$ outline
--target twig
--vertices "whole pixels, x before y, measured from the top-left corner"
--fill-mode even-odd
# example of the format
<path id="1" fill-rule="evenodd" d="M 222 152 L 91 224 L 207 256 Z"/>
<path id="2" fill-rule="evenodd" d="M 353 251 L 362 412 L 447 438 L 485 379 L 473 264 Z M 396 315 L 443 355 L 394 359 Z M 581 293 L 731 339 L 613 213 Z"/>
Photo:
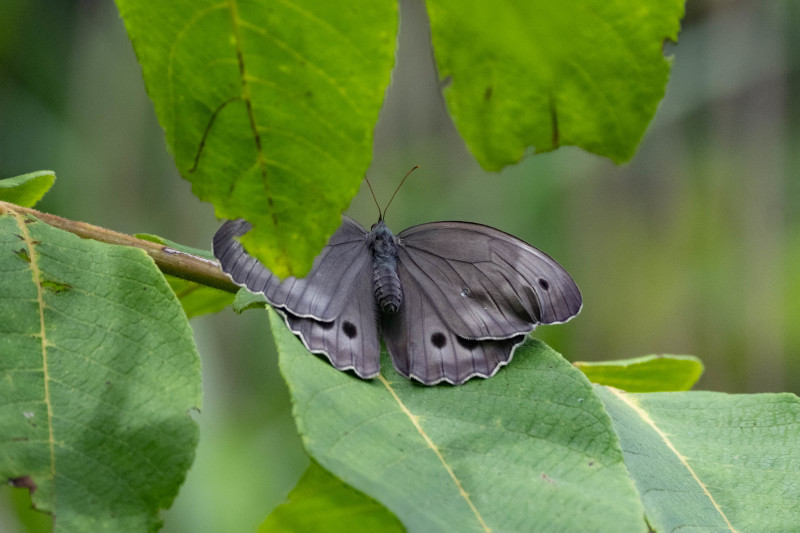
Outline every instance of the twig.
<path id="1" fill-rule="evenodd" d="M 156 243 L 136 238 L 132 236 L 82 222 L 75 221 L 54 215 L 0 201 L 0 212 L 13 211 L 30 215 L 50 225 L 77 235 L 82 238 L 91 239 L 111 244 L 136 247 L 143 250 L 151 257 L 162 272 L 182 279 L 195 282 L 236 294 L 239 289 L 222 271 L 218 263 L 208 259 L 187 253 Z"/>

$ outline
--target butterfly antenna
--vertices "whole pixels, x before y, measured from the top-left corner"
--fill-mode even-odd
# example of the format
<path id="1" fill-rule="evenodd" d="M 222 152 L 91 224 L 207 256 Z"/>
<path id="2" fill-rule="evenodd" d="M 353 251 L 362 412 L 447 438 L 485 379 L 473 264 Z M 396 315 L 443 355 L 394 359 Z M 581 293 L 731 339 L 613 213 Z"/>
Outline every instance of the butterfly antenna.
<path id="1" fill-rule="evenodd" d="M 383 220 L 383 213 L 382 213 L 378 202 L 373 189 L 365 173 L 365 179 L 371 193 L 374 201 L 379 211 L 379 220 Z"/>
<path id="2" fill-rule="evenodd" d="M 384 215 L 388 208 L 391 204 L 395 196 L 411 173 L 420 167 L 420 165 L 416 165 L 410 170 L 409 170 L 400 183 L 390 199 L 389 202 L 383 211 Z"/>

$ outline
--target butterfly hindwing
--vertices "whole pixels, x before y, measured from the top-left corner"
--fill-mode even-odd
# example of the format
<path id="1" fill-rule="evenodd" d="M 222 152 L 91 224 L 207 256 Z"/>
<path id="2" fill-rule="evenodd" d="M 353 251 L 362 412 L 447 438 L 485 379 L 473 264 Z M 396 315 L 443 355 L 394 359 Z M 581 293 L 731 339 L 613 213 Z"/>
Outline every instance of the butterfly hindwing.
<path id="1" fill-rule="evenodd" d="M 340 370 L 354 370 L 357 375 L 363 378 L 373 378 L 379 373 L 380 345 L 376 320 L 377 314 L 371 276 L 371 264 L 365 264 L 349 290 L 349 300 L 335 320 L 324 322 L 311 318 L 299 317 L 279 308 L 289 328 L 300 337 L 302 341 L 311 352 L 325 355 L 334 367 Z"/>
<path id="2" fill-rule="evenodd" d="M 371 378 L 378 374 L 380 347 L 372 278 L 372 259 L 367 243 L 367 232 L 349 217 L 343 217 L 343 223 L 329 240 L 305 278 L 288 277 L 282 281 L 248 253 L 236 238 L 250 230 L 252 225 L 241 219 L 226 222 L 214 236 L 213 250 L 223 269 L 234 282 L 254 292 L 264 294 L 272 306 L 283 315 L 288 327 L 299 336 L 309 351 L 326 356 L 338 370 L 354 370 L 361 378 Z"/>

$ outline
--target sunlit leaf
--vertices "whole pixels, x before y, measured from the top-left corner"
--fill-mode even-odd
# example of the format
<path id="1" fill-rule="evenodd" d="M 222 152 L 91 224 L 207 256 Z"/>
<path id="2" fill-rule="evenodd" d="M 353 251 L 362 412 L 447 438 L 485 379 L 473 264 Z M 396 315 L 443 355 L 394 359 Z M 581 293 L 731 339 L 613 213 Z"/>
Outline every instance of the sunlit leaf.
<path id="1" fill-rule="evenodd" d="M 26 207 L 32 207 L 47 193 L 54 183 L 55 179 L 55 174 L 51 171 L 38 171 L 18 176 L 2 179 L 0 179 L 0 201 L 4 201 Z"/>
<path id="2" fill-rule="evenodd" d="M 685 0 L 646 2 L 638 0 L 576 0 L 564 3 L 545 0 L 504 0 L 489 2 L 478 0 L 430 0 L 426 3 L 430 14 L 434 51 L 440 76 L 449 81 L 445 93 L 449 111 L 469 147 L 483 167 L 494 171 L 519 161 L 527 150 L 549 151 L 563 145 L 575 145 L 618 162 L 630 160 L 664 93 L 671 65 L 662 53 L 665 39 L 676 41 Z"/>
<path id="3" fill-rule="evenodd" d="M 594 383 L 607 385 L 630 392 L 652 392 L 685 391 L 691 389 L 700 377 L 703 371 L 703 364 L 698 358 L 691 356 L 669 355 L 650 355 L 641 357 L 623 360 L 596 362 L 575 362 L 574 366 L 581 370 Z"/>
<path id="4" fill-rule="evenodd" d="M 259 527 L 259 533 L 304 533 L 314 531 L 324 531 L 328 533 L 371 533 L 379 531 L 383 533 L 403 533 L 405 529 L 396 517 L 376 501 L 346 484 L 313 461 L 288 497 L 288 502 L 277 507 Z"/>
<path id="5" fill-rule="evenodd" d="M 193 183 L 193 191 L 200 199 L 214 203 L 219 218 L 245 217 L 255 228 L 242 239 L 249 251 L 279 275 L 303 275 L 340 221 L 340 213 L 348 207 L 372 158 L 372 135 L 394 62 L 397 15 L 397 3 L 356 0 L 345 3 L 304 0 L 253 0 L 246 2 L 218 2 L 214 0 L 116 0 L 142 68 L 147 89 L 181 174 Z"/>

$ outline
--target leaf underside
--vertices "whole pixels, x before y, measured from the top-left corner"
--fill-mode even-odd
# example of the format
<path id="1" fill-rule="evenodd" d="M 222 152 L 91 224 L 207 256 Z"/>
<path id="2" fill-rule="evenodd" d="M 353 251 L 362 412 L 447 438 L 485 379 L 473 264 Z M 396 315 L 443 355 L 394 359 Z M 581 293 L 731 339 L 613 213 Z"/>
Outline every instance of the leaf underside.
<path id="1" fill-rule="evenodd" d="M 213 203 L 220 218 L 246 218 L 255 227 L 243 240 L 248 250 L 278 275 L 304 275 L 329 235 L 340 224 L 340 216 L 354 196 L 371 160 L 373 132 L 394 61 L 397 15 L 396 3 L 359 0 L 343 3 L 306 0 L 262 0 L 218 2 L 214 0 L 116 0 L 142 67 L 145 83 L 181 174 L 193 184 L 193 192 L 201 199 Z"/>
<path id="2" fill-rule="evenodd" d="M 630 159 L 663 97 L 671 65 L 662 53 L 664 40 L 676 41 L 685 0 L 646 2 L 638 0 L 584 0 L 577 2 L 528 1 L 428 0 L 435 57 L 440 77 L 449 81 L 445 96 L 450 114 L 474 155 L 483 167 L 493 171 L 518 162 L 530 147 L 541 153 L 565 145 L 575 145 L 619 163 Z"/>

